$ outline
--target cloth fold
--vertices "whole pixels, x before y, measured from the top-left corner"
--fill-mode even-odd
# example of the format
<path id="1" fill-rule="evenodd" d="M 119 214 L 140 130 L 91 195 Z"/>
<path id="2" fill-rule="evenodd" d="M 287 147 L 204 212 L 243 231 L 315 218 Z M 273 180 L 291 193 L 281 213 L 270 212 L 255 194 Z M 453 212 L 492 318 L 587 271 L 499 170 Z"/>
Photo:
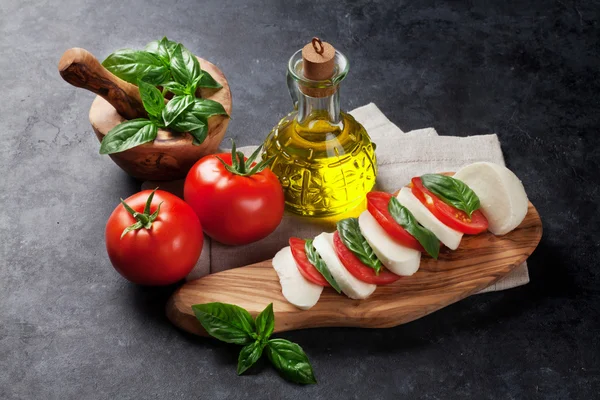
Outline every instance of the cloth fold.
<path id="1" fill-rule="evenodd" d="M 439 136 L 434 128 L 428 128 L 404 132 L 390 120 L 371 102 L 350 112 L 365 128 L 377 146 L 378 174 L 376 186 L 377 190 L 393 192 L 406 184 L 413 177 L 427 173 L 456 171 L 464 166 L 477 161 L 487 161 L 504 165 L 504 160 L 497 135 L 493 134 L 464 137 Z M 282 247 L 287 246 L 289 237 L 294 236 L 305 238 L 314 236 L 325 230 L 332 231 L 336 228 L 332 220 L 317 220 L 286 213 L 280 225 L 271 235 L 257 242 L 243 246 L 226 246 L 205 237 L 204 249 L 198 263 L 186 279 L 191 280 L 196 279 L 205 275 L 262 261 L 273 257 Z M 529 278 L 526 262 L 498 282 L 480 292 L 504 290 L 529 283 Z M 238 149 L 248 156 L 257 146 L 249 146 Z M 177 183 L 172 187 L 162 187 L 177 192 Z M 142 186 L 156 187 L 154 183 L 146 183 Z"/>

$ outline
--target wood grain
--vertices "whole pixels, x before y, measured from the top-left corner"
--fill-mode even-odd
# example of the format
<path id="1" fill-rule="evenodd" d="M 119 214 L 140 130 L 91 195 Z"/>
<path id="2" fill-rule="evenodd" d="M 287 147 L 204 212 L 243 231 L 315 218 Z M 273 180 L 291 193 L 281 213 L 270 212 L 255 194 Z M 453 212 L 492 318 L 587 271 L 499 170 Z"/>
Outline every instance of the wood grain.
<path id="1" fill-rule="evenodd" d="M 228 117 L 219 115 L 208 118 L 208 135 L 204 142 L 197 147 L 192 144 L 192 136 L 188 133 L 177 133 L 159 129 L 157 137 L 154 142 L 141 145 L 126 151 L 109 155 L 111 159 L 126 172 L 137 179 L 157 181 L 169 181 L 184 178 L 189 170 L 197 160 L 206 155 L 216 152 L 225 134 L 229 121 Z M 98 95 L 92 104 L 89 114 L 90 121 L 99 141 L 113 128 L 126 119 L 107 99 Z M 229 84 L 222 71 L 213 64 L 206 60 L 199 58 L 202 69 L 211 74 L 213 78 L 223 86 L 221 89 L 199 89 L 199 93 L 202 98 L 210 99 L 221 103 L 227 113 L 231 116 L 232 100 Z"/>
<path id="2" fill-rule="evenodd" d="M 127 82 L 119 78 L 106 69 L 91 53 L 84 49 L 80 48 L 71 48 L 64 53 L 59 62 L 58 66 L 59 72 L 65 81 L 75 86 L 89 90 L 103 98 L 113 106 L 120 115 L 127 119 L 144 118 L 148 116 L 143 106 L 137 86 Z"/>
<path id="3" fill-rule="evenodd" d="M 542 223 L 534 206 L 530 202 L 528 212 L 520 226 L 505 236 L 496 236 L 490 233 L 465 237 L 456 251 L 443 250 L 437 261 L 423 256 L 419 271 L 412 276 L 403 278 L 391 285 L 378 287 L 372 296 L 365 300 L 353 300 L 338 294 L 330 288 L 325 288 L 318 303 L 311 310 L 302 311 L 287 302 L 282 295 L 278 278 L 269 260 L 248 266 L 217 273 L 186 283 L 173 294 L 166 307 L 167 316 L 178 327 L 194 334 L 207 335 L 194 316 L 191 305 L 210 302 L 223 302 L 236 304 L 247 309 L 252 315 L 256 315 L 272 302 L 274 307 L 276 325 L 275 332 L 307 328 L 343 326 L 351 327 L 380 328 L 392 327 L 415 320 L 460 300 L 496 282 L 524 262 L 537 246 L 542 236 Z"/>

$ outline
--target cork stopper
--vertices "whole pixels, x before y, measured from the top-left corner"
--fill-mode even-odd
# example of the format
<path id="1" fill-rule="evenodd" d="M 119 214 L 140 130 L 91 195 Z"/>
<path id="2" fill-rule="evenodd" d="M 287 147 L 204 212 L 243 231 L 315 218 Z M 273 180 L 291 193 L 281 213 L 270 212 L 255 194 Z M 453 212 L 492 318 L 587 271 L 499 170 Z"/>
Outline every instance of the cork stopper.
<path id="1" fill-rule="evenodd" d="M 335 50 L 333 46 L 327 42 L 323 42 L 317 37 L 313 37 L 312 41 L 303 47 L 302 51 L 303 65 L 303 73 L 305 78 L 311 80 L 318 81 L 330 79 L 333 77 L 335 70 Z M 300 85 L 300 88 L 304 94 L 314 97 L 325 97 L 330 95 L 335 92 L 335 88 L 331 87 L 327 88 L 312 88 Z"/>
<path id="2" fill-rule="evenodd" d="M 302 50 L 304 77 L 311 80 L 324 80 L 329 79 L 333 76 L 335 65 L 334 59 L 335 55 L 335 50 L 333 46 L 326 42 L 322 42 L 318 37 L 314 37 L 310 43 L 304 46 Z"/>

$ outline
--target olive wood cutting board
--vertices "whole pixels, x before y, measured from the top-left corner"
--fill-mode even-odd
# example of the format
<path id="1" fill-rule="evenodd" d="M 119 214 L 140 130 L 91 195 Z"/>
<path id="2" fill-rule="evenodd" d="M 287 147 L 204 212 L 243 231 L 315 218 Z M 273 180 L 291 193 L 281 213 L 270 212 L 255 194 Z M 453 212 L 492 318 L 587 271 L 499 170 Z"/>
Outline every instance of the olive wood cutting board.
<path id="1" fill-rule="evenodd" d="M 166 307 L 167 316 L 178 327 L 193 334 L 207 335 L 193 313 L 191 305 L 212 302 L 231 303 L 246 308 L 254 317 L 272 302 L 275 315 L 275 332 L 321 327 L 345 327 L 383 328 L 396 326 L 415 320 L 456 302 L 496 282 L 524 262 L 537 246 L 542 236 L 542 223 L 536 208 L 530 203 L 526 218 L 515 230 L 503 236 L 496 236 L 488 232 L 474 236 L 464 236 L 459 248 L 455 251 L 441 250 L 438 261 L 423 255 L 418 272 L 386 286 L 379 286 L 369 298 L 364 300 L 354 300 L 336 293 L 332 288 L 325 288 L 318 302 L 313 308 L 303 311 L 288 303 L 282 294 L 278 277 L 269 260 L 243 267 L 212 274 L 185 284 L 174 293 Z"/>

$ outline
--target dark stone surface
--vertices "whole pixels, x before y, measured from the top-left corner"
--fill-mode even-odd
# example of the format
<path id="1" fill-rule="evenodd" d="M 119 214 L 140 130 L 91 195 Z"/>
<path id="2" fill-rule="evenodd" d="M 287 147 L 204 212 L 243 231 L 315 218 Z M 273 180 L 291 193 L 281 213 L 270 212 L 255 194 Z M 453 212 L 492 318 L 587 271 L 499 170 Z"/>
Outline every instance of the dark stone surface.
<path id="1" fill-rule="evenodd" d="M 0 83 L 3 99 L 0 115 L 0 202 L 0 399 L 253 398 L 413 398 L 428 399 L 497 398 L 592 399 L 600 392 L 599 212 L 600 36 L 597 1 L 351 2 L 332 2 L 156 1 L 0 1 Z M 544 239 L 530 261 L 531 283 L 518 289 L 472 297 L 408 325 L 386 330 L 324 329 L 284 334 L 302 345 L 310 356 L 320 384 L 303 388 L 286 383 L 265 363 L 243 378 L 235 375 L 237 348 L 179 333 L 165 318 L 162 307 L 173 288 L 158 290 L 135 287 L 122 279 L 111 267 L 103 245 L 104 223 L 119 199 L 135 192 L 139 185 L 98 152 L 98 145 L 86 117 L 94 95 L 63 83 L 55 67 L 63 50 L 77 45 L 103 58 L 116 48 L 138 47 L 165 34 L 219 65 L 231 82 L 235 111 L 227 134 L 242 145 L 259 143 L 291 105 L 285 87 L 286 59 L 313 35 L 319 35 L 346 53 L 353 67 L 341 93 L 345 110 L 373 101 L 404 130 L 433 126 L 444 136 L 498 132 L 508 164 L 523 181 L 544 222 Z"/>

